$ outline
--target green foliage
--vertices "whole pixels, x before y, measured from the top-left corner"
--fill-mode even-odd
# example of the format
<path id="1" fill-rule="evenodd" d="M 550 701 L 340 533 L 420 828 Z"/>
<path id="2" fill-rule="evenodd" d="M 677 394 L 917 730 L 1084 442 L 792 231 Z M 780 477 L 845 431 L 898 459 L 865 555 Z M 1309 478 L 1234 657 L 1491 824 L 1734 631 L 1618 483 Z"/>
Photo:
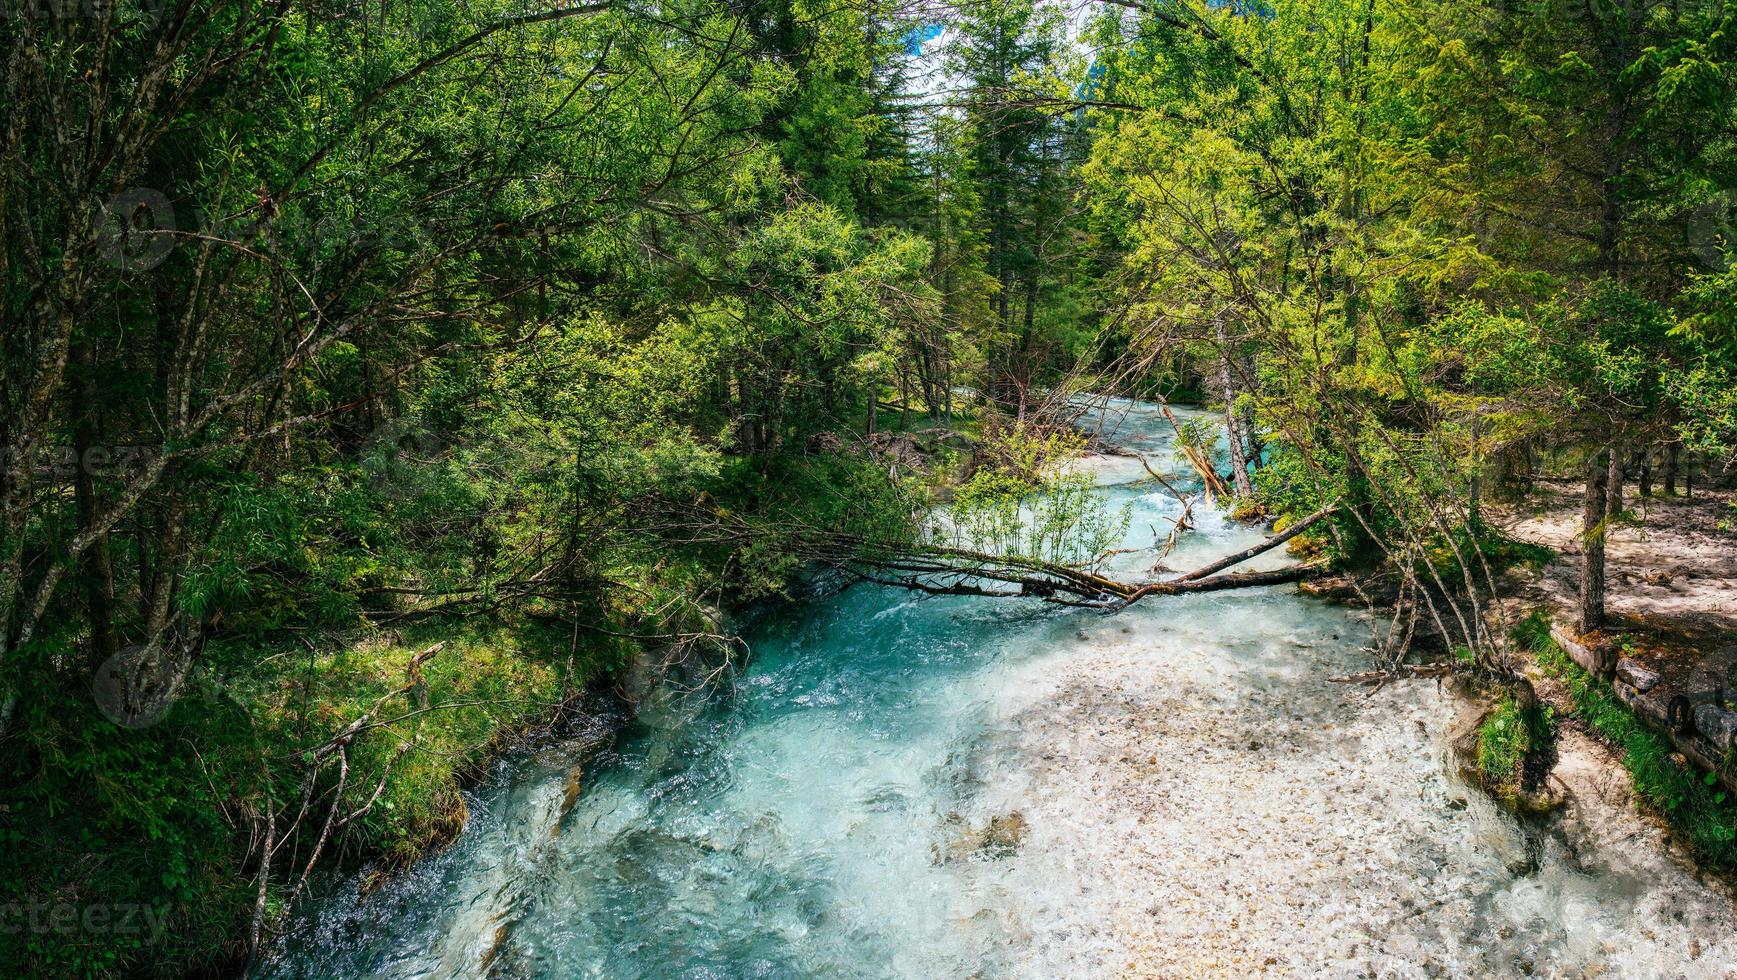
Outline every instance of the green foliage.
<path id="1" fill-rule="evenodd" d="M 1017 425 L 993 434 L 981 449 L 994 462 L 980 468 L 953 493 L 950 506 L 930 523 L 932 541 L 968 551 L 1093 568 L 1125 533 L 1130 519 L 1131 504 L 1112 509 L 1091 475 L 1067 465 L 1080 437 L 1063 433 L 1038 433 Z"/>
<path id="2" fill-rule="evenodd" d="M 1536 754 L 1547 751 L 1553 738 L 1553 721 L 1549 707 L 1521 708 L 1510 693 L 1502 692 L 1478 728 L 1476 752 L 1477 765 L 1484 778 L 1493 786 L 1518 787 L 1522 776 L 1522 768 L 1527 759 Z"/>
<path id="3" fill-rule="evenodd" d="M 816 532 L 836 533 L 862 539 L 863 550 L 872 554 L 918 537 L 923 504 L 921 485 L 897 479 L 874 460 L 847 451 L 802 457 L 780 455 L 762 463 L 739 461 L 726 468 L 707 492 L 721 519 L 741 521 L 745 543 L 728 542 L 720 548 L 703 548 L 700 553 L 706 567 L 720 571 L 726 587 L 745 600 L 784 593 L 793 579 L 805 569 L 808 559 L 800 544 Z"/>
<path id="4" fill-rule="evenodd" d="M 13 59 L 0 178 L 0 726 L 13 889 L 48 880 L 70 902 L 159 888 L 176 902 L 171 947 L 17 941 L 30 968 L 59 973 L 173 972 L 231 961 L 260 814 L 289 801 L 306 751 L 388 689 L 423 631 L 464 637 L 429 670 L 435 695 L 485 703 L 430 712 L 356 745 L 355 785 L 377 778 L 401 736 L 414 741 L 373 810 L 334 849 L 404 859 L 451 830 L 457 772 L 630 651 L 572 638 L 709 633 L 711 606 L 785 592 L 827 534 L 879 555 L 916 539 L 1090 568 L 1128 522 L 1069 461 L 1079 441 L 1024 422 L 1092 383 L 1223 403 L 1265 450 L 1258 501 L 1289 519 L 1339 504 L 1309 543 L 1348 565 L 1384 560 L 1450 586 L 1545 554 L 1496 537 L 1479 515 L 1487 482 L 1525 484 L 1535 455 L 1668 441 L 1717 457 L 1737 452 L 1737 280 L 1726 266 L 1733 164 L 1733 14 L 1710 5 L 1503 6 L 1291 0 L 1121 12 L 1092 23 L 1090 71 L 1060 8 L 1030 0 L 971 0 L 952 13 L 948 67 L 965 85 L 956 111 L 920 112 L 901 52 L 916 12 L 886 4 L 576 5 L 529 18 L 521 3 L 363 2 L 341 17 L 268 4 L 196 3 L 169 19 L 126 1 L 112 17 L 0 18 Z M 197 692 L 154 729 L 122 732 L 93 712 L 91 662 L 133 645 L 187 656 Z M 883 455 L 885 428 L 925 414 L 933 427 L 982 425 L 981 462 L 932 521 L 933 488 L 967 464 L 942 455 L 930 476 L 901 476 Z M 125 235 L 129 195 L 145 190 L 175 210 L 176 235 Z M 131 449 L 127 465 L 56 468 L 24 456 Z M 1201 419 L 1180 440 L 1211 457 L 1225 426 Z M 334 642 L 404 621 L 422 625 L 389 643 Z M 1512 755 L 1512 738 L 1491 736 L 1492 766 Z"/>
<path id="5" fill-rule="evenodd" d="M 596 672 L 617 666 L 624 649 L 590 643 L 570 660 L 567 631 L 489 628 L 473 622 L 432 624 L 409 632 L 260 646 L 242 641 L 209 649 L 179 702 L 155 725 L 134 731 L 119 727 L 97 712 L 84 689 L 59 689 L 53 697 L 34 701 L 6 768 L 8 821 L 0 833 L 6 873 L 0 905 L 148 907 L 161 916 L 162 930 L 103 933 L 95 943 L 84 931 L 20 930 L 0 934 L 0 960 L 20 975 L 99 976 L 148 962 L 150 972 L 163 976 L 233 967 L 253 908 L 255 884 L 239 873 L 249 816 L 298 797 L 303 755 L 406 681 L 403 668 L 414 652 L 440 640 L 448 646 L 425 666 L 426 696 L 437 709 L 415 715 L 416 701 L 402 696 L 388 703 L 382 718 L 409 717 L 363 735 L 351 749 L 347 808 L 360 807 L 403 741 L 414 746 L 397 760 L 378 804 L 343 838 L 342 850 L 403 862 L 456 833 L 465 819 L 459 790 L 468 772 L 514 732 L 538 724 Z"/>

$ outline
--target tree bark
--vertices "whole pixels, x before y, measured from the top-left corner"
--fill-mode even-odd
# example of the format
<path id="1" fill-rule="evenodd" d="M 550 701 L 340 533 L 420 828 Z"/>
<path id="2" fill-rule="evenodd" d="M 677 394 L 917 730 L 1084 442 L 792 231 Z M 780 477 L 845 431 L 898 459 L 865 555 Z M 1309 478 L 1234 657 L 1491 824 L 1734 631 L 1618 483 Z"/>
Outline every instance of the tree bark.
<path id="1" fill-rule="evenodd" d="M 1609 450 L 1600 450 L 1590 457 L 1585 466 L 1585 484 L 1583 514 L 1581 577 L 1579 585 L 1579 630 L 1584 633 L 1600 629 L 1605 621 L 1605 530 L 1607 498 L 1606 484 L 1609 474 Z"/>
<path id="2" fill-rule="evenodd" d="M 1242 434 L 1242 428 L 1235 403 L 1238 393 L 1233 379 L 1227 335 L 1222 319 L 1215 320 L 1215 338 L 1217 343 L 1220 393 L 1224 401 L 1224 411 L 1231 458 L 1233 480 L 1237 496 L 1245 499 L 1253 497 L 1252 483 L 1249 476 L 1246 450 Z"/>
<path id="3" fill-rule="evenodd" d="M 1621 450 L 1614 447 L 1609 453 L 1606 489 L 1607 496 L 1606 509 L 1607 518 L 1614 519 L 1624 510 L 1623 489 L 1625 474 Z"/>
<path id="4" fill-rule="evenodd" d="M 1284 531 L 1271 536 L 1255 546 L 1206 565 L 1178 577 L 1173 581 L 1182 582 L 1199 580 L 1262 554 L 1293 538 L 1332 513 L 1334 506 L 1329 505 L 1292 525 Z"/>
<path id="5" fill-rule="evenodd" d="M 114 585 L 108 546 L 108 533 L 98 534 L 83 558 L 81 576 L 90 628 L 89 664 L 94 668 L 108 660 L 118 649 L 113 628 Z M 96 516 L 93 451 L 101 448 L 94 445 L 87 401 L 86 415 L 81 419 L 75 435 L 75 507 L 80 535 L 92 532 Z"/>
<path id="6" fill-rule="evenodd" d="M 1666 450 L 1664 481 L 1664 491 L 1667 496 L 1674 496 L 1677 491 L 1677 481 L 1679 469 L 1679 445 L 1673 441 L 1667 445 Z"/>
<path id="7" fill-rule="evenodd" d="M 1638 453 L 1636 463 L 1638 471 L 1637 476 L 1639 496 L 1643 498 L 1651 498 L 1653 490 L 1652 456 L 1653 452 L 1650 446 Z"/>

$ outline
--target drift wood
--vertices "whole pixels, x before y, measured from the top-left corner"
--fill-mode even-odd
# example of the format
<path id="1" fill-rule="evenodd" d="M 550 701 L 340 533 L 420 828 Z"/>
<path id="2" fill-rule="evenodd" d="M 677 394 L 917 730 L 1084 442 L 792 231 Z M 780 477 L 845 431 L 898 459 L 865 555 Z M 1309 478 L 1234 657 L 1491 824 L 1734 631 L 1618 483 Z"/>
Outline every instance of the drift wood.
<path id="1" fill-rule="evenodd" d="M 1330 505 L 1307 517 L 1278 534 L 1271 536 L 1255 546 L 1182 575 L 1176 581 L 1182 582 L 1195 581 L 1241 563 L 1272 549 L 1295 537 L 1332 513 L 1335 507 Z"/>

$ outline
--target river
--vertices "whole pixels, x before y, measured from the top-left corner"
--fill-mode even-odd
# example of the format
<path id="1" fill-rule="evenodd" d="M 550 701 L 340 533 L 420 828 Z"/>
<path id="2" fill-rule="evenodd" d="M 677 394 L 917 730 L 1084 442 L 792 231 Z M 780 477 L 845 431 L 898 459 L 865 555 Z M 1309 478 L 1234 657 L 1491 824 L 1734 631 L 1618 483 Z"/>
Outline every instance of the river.
<path id="1" fill-rule="evenodd" d="M 1518 823 L 1458 779 L 1448 741 L 1469 708 L 1430 681 L 1390 686 L 1373 695 L 1327 678 L 1368 668 L 1366 615 L 1299 595 L 1293 586 L 1148 600 L 1116 615 L 1015 600 L 923 596 L 864 585 L 762 616 L 744 627 L 753 657 L 732 683 L 707 697 L 662 690 L 601 750 L 581 760 L 576 740 L 509 755 L 469 795 L 471 823 L 458 841 L 362 898 L 356 878 L 332 879 L 299 909 L 267 977 L 1029 977 L 1259 975 L 1737 977 L 1737 924 L 1727 892 L 1695 878 L 1628 800 L 1624 777 L 1576 734 L 1567 737 L 1558 774 L 1571 802 L 1544 822 Z M 1128 546 L 1149 546 L 1178 505 L 1128 458 L 1087 459 L 1115 503 L 1134 503 Z M 1252 544 L 1262 533 L 1197 510 L 1198 525 L 1168 561 L 1182 569 Z M 1167 424 L 1149 405 L 1117 403 L 1111 437 L 1171 466 Z M 1123 575 L 1151 562 L 1151 553 L 1118 557 Z M 1280 552 L 1251 564 L 1271 568 L 1287 560 Z"/>

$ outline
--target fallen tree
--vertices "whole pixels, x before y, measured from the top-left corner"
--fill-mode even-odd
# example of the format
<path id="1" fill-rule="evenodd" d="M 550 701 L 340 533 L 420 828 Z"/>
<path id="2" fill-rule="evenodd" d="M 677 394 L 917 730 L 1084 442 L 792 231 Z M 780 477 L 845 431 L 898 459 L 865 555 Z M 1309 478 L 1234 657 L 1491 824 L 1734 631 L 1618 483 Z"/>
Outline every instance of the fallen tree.
<path id="1" fill-rule="evenodd" d="M 1328 508 L 1253 547 L 1163 581 L 1129 582 L 1099 574 L 1089 566 L 1069 565 L 1016 554 L 998 554 L 918 541 L 887 540 L 804 526 L 753 526 L 737 515 L 715 512 L 697 539 L 716 543 L 769 535 L 778 535 L 780 548 L 817 566 L 833 569 L 853 579 L 938 595 L 961 595 L 1006 598 L 1038 598 L 1051 603 L 1117 611 L 1150 596 L 1213 592 L 1301 581 L 1324 571 L 1319 563 L 1307 563 L 1276 570 L 1236 573 L 1227 570 L 1281 545 L 1327 515 Z"/>
<path id="2" fill-rule="evenodd" d="M 1271 536 L 1255 546 L 1225 557 L 1181 576 L 1180 581 L 1193 581 L 1202 579 L 1248 560 L 1292 539 L 1331 514 L 1335 508 L 1332 504 L 1290 526 L 1284 531 Z"/>

